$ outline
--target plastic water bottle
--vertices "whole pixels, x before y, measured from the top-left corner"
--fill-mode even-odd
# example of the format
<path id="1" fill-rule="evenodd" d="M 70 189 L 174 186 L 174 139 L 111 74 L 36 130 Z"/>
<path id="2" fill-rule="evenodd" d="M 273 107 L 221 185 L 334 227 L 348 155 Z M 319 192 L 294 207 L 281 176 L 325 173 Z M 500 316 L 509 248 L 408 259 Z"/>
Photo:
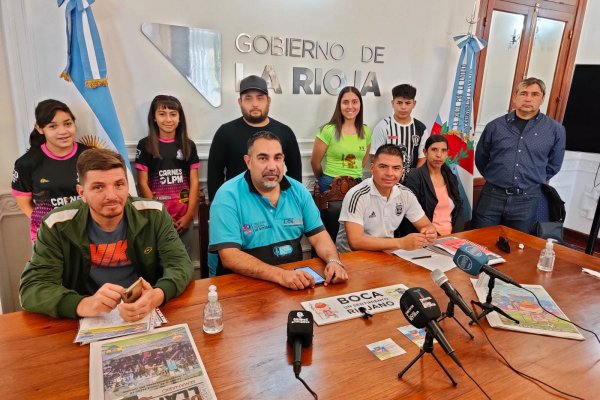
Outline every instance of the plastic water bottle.
<path id="1" fill-rule="evenodd" d="M 547 239 L 547 241 L 544 249 L 541 251 L 537 267 L 540 271 L 551 272 L 553 268 L 555 260 L 555 252 L 553 248 L 553 239 Z"/>
<path id="2" fill-rule="evenodd" d="M 215 285 L 209 285 L 208 301 L 204 308 L 204 316 L 203 329 L 205 333 L 212 334 L 220 333 L 223 329 L 222 308 L 218 300 L 217 289 Z"/>

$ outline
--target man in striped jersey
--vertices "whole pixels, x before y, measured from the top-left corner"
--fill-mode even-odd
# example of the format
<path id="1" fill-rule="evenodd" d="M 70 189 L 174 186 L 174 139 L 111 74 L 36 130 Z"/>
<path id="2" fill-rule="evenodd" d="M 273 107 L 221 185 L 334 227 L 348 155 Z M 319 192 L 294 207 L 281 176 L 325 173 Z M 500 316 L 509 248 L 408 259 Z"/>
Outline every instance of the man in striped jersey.
<path id="1" fill-rule="evenodd" d="M 402 179 L 407 176 L 411 169 L 419 167 L 425 163 L 424 152 L 424 144 L 429 135 L 425 125 L 420 121 L 412 117 L 411 114 L 416 105 L 416 88 L 408 84 L 402 84 L 392 88 L 392 105 L 394 113 L 381 121 L 376 125 L 373 131 L 371 147 L 371 155 L 374 155 L 378 148 L 383 145 L 389 143 L 399 146 L 403 151 L 403 161 L 404 172 Z"/>
<path id="2" fill-rule="evenodd" d="M 403 171 L 403 161 L 401 149 L 397 146 L 390 144 L 385 144 L 376 151 L 371 166 L 372 177 L 364 180 L 349 191 L 344 198 L 339 219 L 340 227 L 336 241 L 338 252 L 348 252 L 352 250 L 370 250 L 374 251 L 404 249 L 413 250 L 434 242 L 437 237 L 436 229 L 427 217 L 415 196 L 409 189 L 398 183 Z M 394 238 L 394 232 L 405 217 L 416 227 L 419 233 L 412 233 L 400 238 Z"/>

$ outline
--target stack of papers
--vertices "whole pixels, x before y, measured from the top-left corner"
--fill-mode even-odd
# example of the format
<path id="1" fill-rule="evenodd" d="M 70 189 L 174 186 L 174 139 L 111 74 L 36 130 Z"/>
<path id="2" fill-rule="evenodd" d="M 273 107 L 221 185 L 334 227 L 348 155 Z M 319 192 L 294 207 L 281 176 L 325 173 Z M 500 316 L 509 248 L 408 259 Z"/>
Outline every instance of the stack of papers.
<path id="1" fill-rule="evenodd" d="M 156 327 L 160 327 L 164 323 L 168 322 L 160 310 L 157 308 L 140 321 L 132 322 L 126 322 L 122 320 L 117 309 L 113 309 L 110 313 L 95 317 L 85 317 L 80 319 L 78 332 L 74 342 L 77 343 L 86 344 L 100 340 L 118 337 L 133 334 L 146 332 Z"/>
<path id="2" fill-rule="evenodd" d="M 392 254 L 432 271 L 437 268 L 445 272 L 455 267 L 453 257 L 459 247 L 465 244 L 474 245 L 483 251 L 489 259 L 488 264 L 493 265 L 507 261 L 499 255 L 490 251 L 485 247 L 467 240 L 451 236 L 438 239 L 435 244 L 419 249 L 410 251 L 401 249 L 393 251 Z"/>

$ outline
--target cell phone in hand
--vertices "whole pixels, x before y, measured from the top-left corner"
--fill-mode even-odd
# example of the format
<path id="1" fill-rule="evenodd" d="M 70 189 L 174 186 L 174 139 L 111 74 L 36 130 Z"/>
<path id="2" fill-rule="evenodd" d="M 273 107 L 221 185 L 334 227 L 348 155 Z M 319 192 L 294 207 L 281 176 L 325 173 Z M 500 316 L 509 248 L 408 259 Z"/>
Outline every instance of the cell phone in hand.
<path id="1" fill-rule="evenodd" d="M 122 299 L 124 303 L 132 303 L 136 301 L 141 296 L 142 292 L 142 285 L 143 277 L 139 277 L 131 286 L 128 287 L 122 295 Z"/>
<path id="2" fill-rule="evenodd" d="M 300 267 L 295 269 L 298 270 L 304 271 L 308 273 L 312 276 L 313 276 L 315 280 L 315 284 L 321 284 L 325 282 L 325 279 L 310 267 L 308 266 L 303 266 L 305 267 Z"/>

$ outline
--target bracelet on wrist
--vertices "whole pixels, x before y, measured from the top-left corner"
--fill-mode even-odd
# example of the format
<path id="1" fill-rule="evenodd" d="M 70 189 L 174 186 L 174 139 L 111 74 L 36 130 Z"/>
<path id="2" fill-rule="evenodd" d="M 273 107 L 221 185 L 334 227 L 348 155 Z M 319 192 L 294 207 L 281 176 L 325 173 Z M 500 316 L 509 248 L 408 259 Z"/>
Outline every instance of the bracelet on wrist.
<path id="1" fill-rule="evenodd" d="M 345 269 L 345 265 L 340 261 L 342 260 L 336 259 L 329 259 L 325 262 L 328 264 L 331 263 L 335 263 L 339 265 L 343 268 Z"/>

